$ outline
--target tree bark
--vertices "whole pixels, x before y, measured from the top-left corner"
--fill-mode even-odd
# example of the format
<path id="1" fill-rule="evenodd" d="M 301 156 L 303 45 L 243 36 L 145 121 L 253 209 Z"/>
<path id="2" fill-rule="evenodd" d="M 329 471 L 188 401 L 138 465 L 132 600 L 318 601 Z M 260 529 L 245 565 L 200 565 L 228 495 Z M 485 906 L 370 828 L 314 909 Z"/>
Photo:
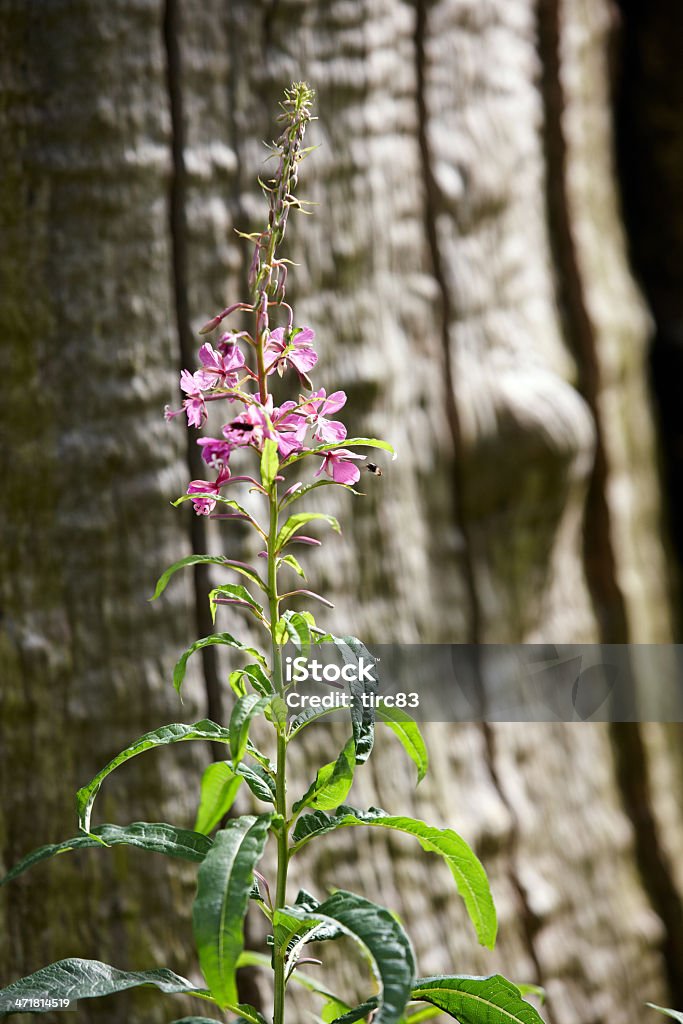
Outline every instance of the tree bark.
<path id="1" fill-rule="evenodd" d="M 158 415 L 175 390 L 173 370 L 193 360 L 193 332 L 217 309 L 244 296 L 247 250 L 232 229 L 254 230 L 264 218 L 255 188 L 282 88 L 304 77 L 317 89 L 316 151 L 301 170 L 301 194 L 319 203 L 312 218 L 289 219 L 290 300 L 318 334 L 321 382 L 349 391 L 347 418 L 355 434 L 387 437 L 400 452 L 379 481 L 367 476 L 363 501 L 316 491 L 308 504 L 340 516 L 346 529 L 306 562 L 317 588 L 336 602 L 326 626 L 382 642 L 668 642 L 672 636 L 652 420 L 644 369 L 649 319 L 629 273 L 615 182 L 607 57 L 612 33 L 609 2 L 466 0 L 203 1 L 110 3 L 103 17 L 74 0 L 42 19 L 6 2 L 7 80 L 0 107 L 6 174 L 0 193 L 6 231 L 1 262 L 9 387 L 2 417 L 5 458 L 14 445 L 4 530 L 6 684 L 3 690 L 0 849 L 7 865 L 29 846 L 64 836 L 67 795 L 138 732 L 181 717 L 168 680 L 173 658 L 207 624 L 201 586 L 178 583 L 160 611 L 143 602 L 160 567 L 201 544 L 254 554 L 239 531 L 214 536 L 165 504 L 196 471 L 196 453 Z M 447 875 L 402 844 L 349 830 L 297 866 L 292 883 L 348 886 L 398 909 L 414 937 L 421 972 L 503 973 L 547 987 L 546 1017 L 555 1024 L 640 1022 L 643 1002 L 674 998 L 681 888 L 670 862 L 682 810 L 658 805 L 653 788 L 674 761 L 655 735 L 595 725 L 431 725 L 426 730 L 433 771 L 413 797 L 411 772 L 388 739 L 350 798 L 455 828 L 477 848 L 489 872 L 502 923 L 494 955 L 476 947 Z M 191 875 L 140 859 L 102 858 L 66 858 L 5 896 L 7 980 L 67 952 L 108 958 L 133 969 L 162 963 L 191 975 L 190 926 L 167 933 L 172 910 L 188 915 Z M 203 756 L 184 747 L 184 759 L 153 759 L 124 773 L 102 813 L 112 820 L 191 818 L 187 776 Z M 222 664 L 208 661 L 192 682 L 182 715 L 223 714 Z M 321 726 L 295 764 L 298 783 L 305 782 L 332 739 Z M 360 997 L 366 995 L 354 964 L 326 949 L 326 964 Z M 85 1020 L 124 1018 L 128 1004 L 121 1000 L 81 1011 Z M 64 922 L 54 929 L 41 928 L 46 906 Z M 161 920 L 132 923 L 133 906 Z M 49 729 L 64 741 L 51 749 Z"/>

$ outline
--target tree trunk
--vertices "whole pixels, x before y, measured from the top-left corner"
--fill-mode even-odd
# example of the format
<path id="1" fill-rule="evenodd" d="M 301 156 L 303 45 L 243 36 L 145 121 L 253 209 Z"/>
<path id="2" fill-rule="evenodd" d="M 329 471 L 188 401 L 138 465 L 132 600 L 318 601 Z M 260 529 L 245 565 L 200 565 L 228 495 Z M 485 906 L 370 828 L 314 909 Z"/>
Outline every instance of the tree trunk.
<path id="1" fill-rule="evenodd" d="M 255 187 L 282 88 L 304 77 L 317 89 L 316 153 L 301 167 L 301 194 L 319 203 L 312 217 L 289 220 L 290 300 L 318 334 L 321 382 L 350 392 L 347 419 L 356 434 L 387 437 L 400 452 L 362 501 L 317 491 L 309 505 L 341 516 L 347 528 L 307 561 L 317 587 L 337 605 L 324 624 L 378 642 L 668 642 L 672 637 L 653 432 L 644 363 L 650 321 L 628 271 L 613 165 L 608 59 L 613 23 L 609 1 L 334 0 L 113 2 L 97 14 L 76 0 L 40 17 L 4 0 L 3 123 L 3 324 L 9 379 L 3 413 L 5 472 L 3 686 L 0 853 L 8 866 L 26 848 L 71 834 L 70 793 L 132 737 L 163 722 L 222 713 L 221 667 L 207 659 L 180 712 L 168 680 L 174 656 L 207 625 L 201 587 L 178 582 L 160 609 L 144 603 L 161 566 L 205 544 L 248 550 L 239 532 L 213 537 L 168 504 L 197 466 L 178 426 L 165 427 L 159 412 L 175 396 L 174 369 L 193 365 L 196 328 L 223 304 L 243 297 L 247 250 L 232 231 L 258 228 L 264 215 Z M 426 729 L 433 771 L 413 797 L 411 772 L 388 740 L 354 788 L 351 799 L 458 829 L 479 851 L 491 878 L 501 920 L 500 941 L 493 955 L 476 947 L 447 875 L 404 844 L 350 831 L 304 860 L 293 882 L 349 886 L 398 909 L 415 940 L 421 972 L 503 973 L 547 987 L 546 1017 L 556 1024 L 640 1022 L 643 1002 L 680 998 L 681 886 L 669 861 L 682 820 L 679 806 L 658 806 L 649 789 L 678 763 L 657 736 L 631 725 L 432 725 Z M 190 927 L 169 927 L 172 911 L 187 915 L 193 874 L 117 853 L 63 858 L 6 891 L 3 982 L 61 955 L 95 955 L 131 969 L 164 964 L 191 976 Z M 184 760 L 153 755 L 121 775 L 104 797 L 102 816 L 120 822 L 140 818 L 191 822 L 198 752 L 183 747 Z M 295 768 L 302 783 L 331 740 L 320 726 Z M 83 1020 L 133 1019 L 121 999 L 81 1010 Z M 363 997 L 357 969 L 326 952 L 326 961 Z M 145 1010 L 145 1020 L 168 1020 L 170 1013 Z"/>

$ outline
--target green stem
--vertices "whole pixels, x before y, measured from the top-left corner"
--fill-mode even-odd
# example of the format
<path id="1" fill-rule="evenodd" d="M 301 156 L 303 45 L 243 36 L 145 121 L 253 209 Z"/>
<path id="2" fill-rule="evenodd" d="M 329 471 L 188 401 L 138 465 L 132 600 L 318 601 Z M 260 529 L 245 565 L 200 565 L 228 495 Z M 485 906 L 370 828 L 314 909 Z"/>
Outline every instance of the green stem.
<path id="1" fill-rule="evenodd" d="M 286 768 L 287 741 L 283 725 L 277 724 L 276 813 L 282 818 L 277 833 L 277 881 L 274 912 L 286 905 L 286 890 L 289 853 L 289 842 L 287 822 Z M 268 581 L 271 630 L 272 674 L 273 688 L 281 698 L 284 693 L 280 647 L 276 641 L 276 629 L 279 616 L 279 600 L 277 588 L 277 560 L 276 547 L 278 531 L 278 505 L 277 484 L 273 483 L 269 494 L 270 514 L 270 525 L 268 541 Z M 273 1024 L 284 1024 L 285 976 L 285 950 L 276 947 L 274 953 L 274 1009 Z"/>

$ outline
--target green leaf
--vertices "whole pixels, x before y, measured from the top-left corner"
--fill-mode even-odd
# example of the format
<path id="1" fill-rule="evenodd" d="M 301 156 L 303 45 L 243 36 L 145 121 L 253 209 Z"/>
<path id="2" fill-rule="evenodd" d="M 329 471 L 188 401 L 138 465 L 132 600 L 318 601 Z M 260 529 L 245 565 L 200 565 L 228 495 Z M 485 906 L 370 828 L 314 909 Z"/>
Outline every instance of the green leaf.
<path id="1" fill-rule="evenodd" d="M 318 771 L 314 781 L 302 798 L 293 805 L 294 814 L 306 806 L 311 806 L 318 810 L 329 810 L 339 806 L 339 800 L 343 801 L 350 790 L 353 780 L 355 760 L 355 747 L 353 739 L 349 739 L 336 760 L 321 767 Z"/>
<path id="2" fill-rule="evenodd" d="M 233 762 L 241 762 L 246 752 L 251 722 L 255 716 L 263 712 L 270 703 L 270 697 L 260 697 L 255 694 L 248 694 L 237 701 L 234 706 L 229 723 L 230 741 L 230 746 Z"/>
<path id="3" fill-rule="evenodd" d="M 184 494 L 177 499 L 171 502 L 172 506 L 177 507 L 184 503 L 201 497 L 210 499 L 216 502 L 226 506 L 237 512 L 241 515 L 253 525 L 262 537 L 266 538 L 266 534 L 255 519 L 244 507 L 234 500 L 223 497 L 214 493 L 207 492 L 201 493 Z"/>
<path id="4" fill-rule="evenodd" d="M 194 827 L 196 832 L 208 835 L 228 812 L 233 804 L 242 782 L 242 778 L 234 772 L 229 762 L 223 761 L 209 764 L 203 774 L 201 783 L 200 798 L 196 821 Z"/>
<path id="5" fill-rule="evenodd" d="M 289 610 L 283 614 L 278 624 L 282 623 L 282 630 L 283 638 L 280 642 L 283 644 L 290 640 L 298 650 L 307 656 L 312 641 L 310 627 L 310 621 L 306 613 Z"/>
<path id="6" fill-rule="evenodd" d="M 386 442 L 372 438 L 346 438 L 342 444 L 346 448 L 358 446 L 365 447 L 379 448 L 387 451 L 391 453 L 394 460 L 397 456 L 395 450 L 391 445 Z M 340 447 L 340 443 L 333 443 L 319 446 L 315 448 L 293 454 L 286 460 L 282 464 L 281 468 L 284 468 L 309 455 L 318 454 L 337 449 Z"/>
<path id="7" fill-rule="evenodd" d="M 238 960 L 244 945 L 243 922 L 254 880 L 254 868 L 262 855 L 273 814 L 245 816 L 228 822 L 226 828 L 218 832 L 212 848 L 199 869 L 197 893 L 193 908 L 193 928 L 201 968 L 212 995 L 222 1008 L 236 1003 L 238 998 L 235 975 Z"/>
<path id="8" fill-rule="evenodd" d="M 289 565 L 302 579 L 307 580 L 305 572 L 295 556 L 288 554 L 279 559 L 279 563 Z"/>
<path id="9" fill-rule="evenodd" d="M 90 832 L 90 825 L 92 806 L 103 781 L 112 772 L 126 761 L 152 748 L 177 742 L 200 740 L 229 743 L 229 731 L 209 720 L 203 720 L 192 725 L 179 723 L 170 724 L 145 734 L 116 756 L 85 786 L 77 792 L 77 806 L 79 818 L 79 826 L 86 832 Z"/>
<path id="10" fill-rule="evenodd" d="M 378 997 L 373 997 L 353 1009 L 349 1009 L 333 1020 L 332 1024 L 352 1024 L 367 1017 L 372 1012 L 378 1007 Z"/>
<path id="11" fill-rule="evenodd" d="M 277 475 L 279 465 L 278 446 L 275 440 L 268 438 L 264 443 L 261 458 L 260 468 L 262 485 L 267 491 L 271 490 L 274 480 Z"/>
<path id="12" fill-rule="evenodd" d="M 215 624 L 215 620 L 217 609 L 217 603 L 216 598 L 225 597 L 242 602 L 253 612 L 260 621 L 266 622 L 263 608 L 243 585 L 228 584 L 217 587 L 211 590 L 209 594 L 209 598 L 212 620 Z"/>
<path id="13" fill-rule="evenodd" d="M 345 484 L 341 484 L 331 479 L 323 479 L 301 486 L 282 499 L 279 507 L 283 509 L 292 503 L 296 501 L 315 488 L 326 486 L 333 486 L 342 487 L 357 496 L 361 496 L 361 492 L 354 489 L 351 485 Z"/>
<path id="14" fill-rule="evenodd" d="M 401 709 L 378 706 L 377 711 L 377 718 L 395 734 L 416 766 L 417 770 L 417 785 L 421 782 L 428 770 L 428 753 L 418 725 L 411 716 Z"/>
<path id="15" fill-rule="evenodd" d="M 263 696 L 271 695 L 273 691 L 271 681 L 259 664 L 250 665 L 238 670 L 242 676 L 247 678 L 256 692 Z"/>
<path id="16" fill-rule="evenodd" d="M 203 555 L 190 555 L 176 562 L 165 571 L 157 582 L 154 594 L 150 600 L 156 600 L 164 591 L 173 574 L 182 568 L 199 564 L 213 564 L 233 569 L 255 582 L 263 591 L 267 592 L 266 584 L 255 570 L 246 564 L 223 556 Z"/>
<path id="17" fill-rule="evenodd" d="M 275 804 L 276 798 L 276 788 L 274 780 L 262 766 L 258 764 L 251 766 L 242 763 L 231 766 L 236 773 L 242 777 L 253 794 L 258 798 L 266 802 Z"/>
<path id="18" fill-rule="evenodd" d="M 87 835 L 83 834 L 60 843 L 44 845 L 32 851 L 16 864 L 0 882 L 2 886 L 39 862 L 70 851 L 87 848 L 105 848 L 116 845 L 127 845 L 181 859 L 198 862 L 202 861 L 211 847 L 211 841 L 196 831 L 185 830 L 163 823 L 136 822 L 126 826 L 107 824 L 100 825 Z"/>
<path id="19" fill-rule="evenodd" d="M 23 1009 L 15 1007 L 15 1000 L 49 996 L 50 999 L 67 999 L 74 1001 L 81 999 L 101 997 L 142 985 L 153 985 L 166 993 L 196 993 L 196 986 L 187 980 L 165 968 L 131 972 L 121 970 L 96 960 L 69 958 L 45 967 L 28 976 L 12 983 L 0 991 L 0 1014 L 8 1012 L 50 1012 L 50 1007 Z"/>
<path id="20" fill-rule="evenodd" d="M 193 1016 L 191 1017 L 185 1017 L 171 1023 L 173 1024 L 219 1024 L 215 1018 L 198 1017 Z M 242 1024 L 245 1018 L 234 1018 L 230 1024 Z"/>
<path id="21" fill-rule="evenodd" d="M 546 997 L 546 991 L 542 986 L 530 983 L 522 983 L 516 982 L 516 986 L 523 997 L 527 995 L 532 995 L 538 998 L 543 1003 Z"/>
<path id="22" fill-rule="evenodd" d="M 321 1018 L 324 1024 L 330 1024 L 338 1019 L 342 1015 L 346 1013 L 351 1012 L 351 1008 L 344 1002 L 336 998 L 326 999 L 325 1005 L 321 1012 Z"/>
<path id="23" fill-rule="evenodd" d="M 279 551 L 292 539 L 299 529 L 310 522 L 319 520 L 327 522 L 335 532 L 341 533 L 341 529 L 337 519 L 333 516 L 327 514 L 310 512 L 308 513 L 300 513 L 290 516 L 280 530 L 277 537 L 276 544 L 276 550 Z"/>
<path id="24" fill-rule="evenodd" d="M 208 646 L 215 645 L 225 645 L 246 652 L 256 659 L 259 664 L 266 668 L 266 661 L 262 654 L 255 649 L 244 644 L 234 638 L 231 634 L 224 632 L 201 638 L 191 645 L 182 655 L 174 668 L 173 681 L 176 691 L 180 692 L 181 687 L 185 676 L 187 663 L 192 654 Z"/>
<path id="25" fill-rule="evenodd" d="M 248 1004 L 237 1004 L 233 1007 L 228 1008 L 234 1011 L 239 1011 L 243 1015 L 233 1018 L 230 1024 L 266 1024 L 265 1018 L 253 1007 Z M 192 1016 L 182 1018 L 171 1023 L 173 1024 L 220 1024 L 215 1018 L 209 1018 Z"/>
<path id="26" fill-rule="evenodd" d="M 306 708 L 290 721 L 289 739 L 291 739 L 307 725 L 312 722 L 328 715 L 337 709 L 333 707 L 320 709 Z"/>
<path id="27" fill-rule="evenodd" d="M 413 950 L 409 940 L 400 924 L 388 910 L 350 892 L 338 890 L 312 913 L 292 906 L 287 910 L 291 916 L 298 916 L 304 921 L 319 921 L 323 924 L 336 923 L 367 952 L 374 973 L 380 985 L 377 1014 L 374 1019 L 374 1024 L 397 1024 L 401 1018 L 415 979 L 415 966 Z M 313 941 L 314 933 L 309 933 L 309 939 Z"/>
<path id="28" fill-rule="evenodd" d="M 363 764 L 372 752 L 374 741 L 375 708 L 373 702 L 366 699 L 376 693 L 378 684 L 375 659 L 365 646 L 358 638 L 351 636 L 335 637 L 332 641 L 340 652 L 345 663 L 358 668 L 358 676 L 347 684 L 352 701 L 350 710 L 355 747 L 355 764 Z M 365 679 L 361 672 L 364 662 L 373 665 L 370 679 Z"/>
<path id="29" fill-rule="evenodd" d="M 683 1024 L 683 1012 L 675 1010 L 669 1008 L 665 1008 L 653 1003 L 647 1002 L 645 1005 L 680 1022 Z"/>
<path id="30" fill-rule="evenodd" d="M 479 860 L 466 842 L 453 830 L 435 828 L 413 818 L 401 816 L 391 816 L 380 810 L 372 808 L 368 813 L 346 806 L 340 806 L 335 817 L 320 813 L 306 815 L 297 821 L 292 836 L 293 842 L 292 853 L 296 852 L 310 840 L 340 827 L 365 825 L 386 828 L 415 836 L 424 850 L 442 855 L 450 869 L 481 943 L 488 948 L 494 948 L 497 928 L 496 913 L 486 874 Z"/>
<path id="31" fill-rule="evenodd" d="M 544 1024 L 538 1012 L 530 1003 L 523 1000 L 517 987 L 500 975 L 493 975 L 489 977 L 441 976 L 418 979 L 412 991 L 412 998 L 426 1001 L 446 1012 L 461 1024 Z"/>

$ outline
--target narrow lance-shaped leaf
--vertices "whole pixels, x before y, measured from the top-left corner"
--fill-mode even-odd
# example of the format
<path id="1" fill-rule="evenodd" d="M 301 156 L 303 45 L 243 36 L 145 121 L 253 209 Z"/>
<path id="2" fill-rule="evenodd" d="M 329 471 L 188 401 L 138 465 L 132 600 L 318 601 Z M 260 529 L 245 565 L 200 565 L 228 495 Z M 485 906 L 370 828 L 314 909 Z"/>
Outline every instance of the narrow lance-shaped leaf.
<path id="1" fill-rule="evenodd" d="M 230 731 L 208 720 L 204 720 L 192 725 L 177 723 L 167 725 L 144 735 L 115 757 L 84 787 L 77 792 L 77 805 L 79 817 L 79 826 L 86 832 L 91 832 L 90 825 L 93 804 L 104 779 L 122 764 L 134 757 L 152 748 L 172 743 L 194 740 L 205 740 L 230 744 Z M 243 777 L 252 792 L 261 799 L 274 803 L 275 785 L 261 765 L 249 766 L 241 764 L 231 768 Z"/>
<path id="2" fill-rule="evenodd" d="M 262 855 L 273 814 L 266 814 L 258 817 L 246 816 L 231 821 L 216 836 L 212 849 L 205 859 L 199 871 L 197 893 L 193 908 L 193 927 L 201 968 L 213 996 L 223 1008 L 238 1001 L 235 974 L 238 961 L 244 945 L 243 922 L 254 880 L 254 869 Z"/>
<path id="3" fill-rule="evenodd" d="M 280 530 L 277 537 L 276 544 L 276 550 L 279 552 L 295 535 L 300 528 L 310 522 L 318 520 L 323 521 L 329 524 L 336 533 L 342 533 L 338 520 L 333 516 L 327 514 L 309 512 L 311 513 L 300 513 L 290 516 Z"/>
<path id="4" fill-rule="evenodd" d="M 376 661 L 365 645 L 358 638 L 351 636 L 333 637 L 334 646 L 341 652 L 344 663 L 356 668 L 356 677 L 347 683 L 352 700 L 351 709 L 352 726 L 355 745 L 355 759 L 357 764 L 363 764 L 371 754 L 374 743 L 374 726 L 375 718 L 374 697 L 378 688 Z"/>
<path id="5" fill-rule="evenodd" d="M 270 678 L 266 674 L 261 666 L 257 664 L 245 666 L 234 673 L 230 673 L 231 684 L 240 697 L 246 692 L 243 688 L 239 690 L 235 688 L 234 684 L 238 679 L 242 681 L 247 680 L 259 695 L 264 696 L 274 693 Z"/>
<path id="6" fill-rule="evenodd" d="M 259 697 L 255 694 L 249 694 L 236 701 L 231 716 L 229 725 L 231 754 L 234 762 L 241 761 L 246 752 L 250 726 L 254 717 L 263 712 L 270 703 L 270 697 Z"/>
<path id="7" fill-rule="evenodd" d="M 395 734 L 403 746 L 405 751 L 414 763 L 417 769 L 417 785 L 421 782 L 428 770 L 428 752 L 418 725 L 411 716 L 401 709 L 397 708 L 388 708 L 381 705 L 377 708 L 377 718 Z"/>
<path id="8" fill-rule="evenodd" d="M 388 910 L 350 892 L 339 890 L 326 900 L 313 913 L 293 907 L 286 908 L 289 915 L 299 917 L 303 920 L 317 920 L 324 924 L 336 923 L 366 951 L 380 986 L 377 1014 L 374 1018 L 374 1024 L 396 1024 L 401 1019 L 415 979 L 415 962 L 411 943 L 400 924 Z"/>
<path id="9" fill-rule="evenodd" d="M 232 1019 L 231 1024 L 267 1024 L 266 1020 L 258 1010 L 249 1004 L 243 1003 L 237 1003 L 226 1008 L 233 1012 L 239 1012 L 240 1016 Z M 185 1017 L 178 1021 L 173 1022 L 173 1024 L 217 1024 L 216 1018 L 192 1017 Z"/>
<path id="10" fill-rule="evenodd" d="M 201 783 L 200 798 L 196 821 L 194 827 L 196 832 L 208 835 L 220 822 L 232 806 L 243 780 L 239 775 L 234 772 L 231 765 L 227 761 L 209 764 L 203 774 Z"/>
<path id="11" fill-rule="evenodd" d="M 239 604 L 244 606 L 256 616 L 261 622 L 266 623 L 266 619 L 263 608 L 243 585 L 235 584 L 225 584 L 210 590 L 209 599 L 212 622 L 215 623 L 217 608 L 220 603 Z"/>
<path id="12" fill-rule="evenodd" d="M 152 985 L 167 993 L 196 993 L 196 986 L 184 978 L 165 968 L 131 972 L 118 969 L 100 961 L 75 958 L 68 958 L 43 968 L 30 975 L 12 983 L 0 991 L 0 1014 L 8 1012 L 52 1012 L 50 1005 L 24 1008 L 17 1005 L 17 1000 L 45 997 L 75 1001 L 81 999 L 98 998 L 143 985 Z"/>
<path id="13" fill-rule="evenodd" d="M 264 442 L 260 466 L 262 486 L 268 491 L 270 490 L 278 471 L 279 462 L 277 442 L 268 437 Z"/>
<path id="14" fill-rule="evenodd" d="M 350 708 L 355 746 L 355 759 L 357 764 L 363 764 L 369 757 L 374 745 L 374 733 L 375 713 L 374 697 L 378 688 L 376 660 L 359 638 L 351 636 L 339 637 L 314 628 L 314 642 L 319 645 L 330 643 L 340 652 L 345 663 L 356 669 L 357 673 L 351 681 L 345 679 L 352 701 Z"/>
<path id="15" fill-rule="evenodd" d="M 80 826 L 85 832 L 90 832 L 90 822 L 93 803 L 104 779 L 123 763 L 140 754 L 155 747 L 183 741 L 200 740 L 229 743 L 229 731 L 209 720 L 203 720 L 192 725 L 177 723 L 166 725 L 145 734 L 116 756 L 85 786 L 77 792 L 77 804 Z"/>
<path id="16" fill-rule="evenodd" d="M 331 1024 L 353 1024 L 367 1017 L 378 1008 L 379 1001 L 377 997 L 373 997 L 352 1009 L 350 1007 L 336 1017 L 331 1019 Z M 402 1018 L 401 1024 L 404 1024 L 406 1018 Z"/>
<path id="17" fill-rule="evenodd" d="M 441 855 L 450 869 L 481 943 L 490 949 L 494 947 L 497 928 L 496 911 L 485 871 L 479 860 L 464 839 L 451 829 L 438 829 L 410 817 L 388 815 L 379 809 L 371 809 L 368 813 L 346 806 L 340 806 L 334 818 L 320 812 L 301 817 L 296 823 L 292 836 L 294 844 L 292 852 L 296 852 L 312 839 L 341 827 L 368 826 L 386 828 L 411 835 L 418 839 L 423 849 Z"/>
<path id="18" fill-rule="evenodd" d="M 311 644 L 311 625 L 314 621 L 311 613 L 287 610 L 278 621 L 274 639 L 277 644 L 284 645 L 290 640 L 298 651 L 307 655 Z"/>
<path id="19" fill-rule="evenodd" d="M 305 807 L 310 806 L 320 810 L 329 810 L 338 806 L 340 800 L 344 800 L 350 789 L 353 781 L 355 758 L 355 746 L 352 738 L 346 744 L 336 760 L 321 767 L 318 771 L 314 781 L 302 798 L 293 805 L 294 814 Z"/>
<path id="20" fill-rule="evenodd" d="M 285 564 L 292 568 L 303 580 L 306 580 L 306 575 L 304 570 L 297 559 L 292 554 L 287 554 L 278 560 L 278 564 Z"/>
<path id="21" fill-rule="evenodd" d="M 440 976 L 419 979 L 412 990 L 412 998 L 426 1001 L 446 1012 L 461 1024 L 543 1024 L 542 1019 L 536 1009 L 522 998 L 518 988 L 499 974 L 488 977 Z"/>
<path id="22" fill-rule="evenodd" d="M 225 498 L 222 495 L 211 492 L 204 493 L 193 493 L 183 495 L 171 503 L 175 508 L 187 501 L 192 501 L 198 498 L 206 498 L 226 506 L 238 513 L 240 517 L 250 522 L 262 538 L 266 539 L 266 533 L 255 519 L 244 507 L 234 500 Z"/>
<path id="23" fill-rule="evenodd" d="M 173 676 L 174 687 L 179 693 L 184 679 L 188 660 L 197 651 L 211 645 L 222 645 L 231 647 L 249 654 L 265 669 L 267 664 L 263 655 L 257 650 L 235 639 L 231 634 L 224 632 L 201 638 L 191 645 L 181 656 L 174 669 Z"/>
<path id="24" fill-rule="evenodd" d="M 660 1013 L 676 1020 L 683 1024 L 683 1011 L 679 1011 L 659 1006 L 659 1005 L 648 1002 L 645 1005 L 655 1010 Z"/>
<path id="25" fill-rule="evenodd" d="M 255 570 L 246 563 L 218 555 L 190 555 L 174 563 L 164 572 L 157 582 L 154 594 L 150 600 L 156 600 L 165 590 L 171 577 L 180 569 L 199 564 L 212 564 L 233 569 L 256 583 L 263 591 L 267 592 L 266 584 Z"/>
<path id="26" fill-rule="evenodd" d="M 330 479 L 323 479 L 301 486 L 285 495 L 280 503 L 280 508 L 283 509 L 292 503 L 304 496 L 313 489 L 326 486 L 331 486 L 342 487 L 356 496 L 360 496 L 361 493 L 348 484 L 343 484 Z"/>
<path id="27" fill-rule="evenodd" d="M 104 849 L 116 845 L 127 845 L 181 859 L 201 863 L 211 847 L 211 840 L 197 831 L 186 830 L 164 823 L 137 822 L 126 826 L 104 824 L 95 828 L 91 834 L 77 836 L 60 843 L 44 845 L 32 851 L 19 861 L 0 882 L 1 886 L 17 877 L 30 868 L 44 860 L 75 850 L 90 848 Z"/>
<path id="28" fill-rule="evenodd" d="M 372 438 L 348 438 L 343 441 L 343 447 L 347 448 L 354 447 L 366 447 L 379 448 L 387 451 L 392 454 L 394 460 L 397 456 L 396 452 L 392 445 L 384 441 Z M 323 453 L 340 448 L 339 442 L 323 445 L 304 451 L 295 453 L 282 463 L 282 469 L 308 456 Z"/>

